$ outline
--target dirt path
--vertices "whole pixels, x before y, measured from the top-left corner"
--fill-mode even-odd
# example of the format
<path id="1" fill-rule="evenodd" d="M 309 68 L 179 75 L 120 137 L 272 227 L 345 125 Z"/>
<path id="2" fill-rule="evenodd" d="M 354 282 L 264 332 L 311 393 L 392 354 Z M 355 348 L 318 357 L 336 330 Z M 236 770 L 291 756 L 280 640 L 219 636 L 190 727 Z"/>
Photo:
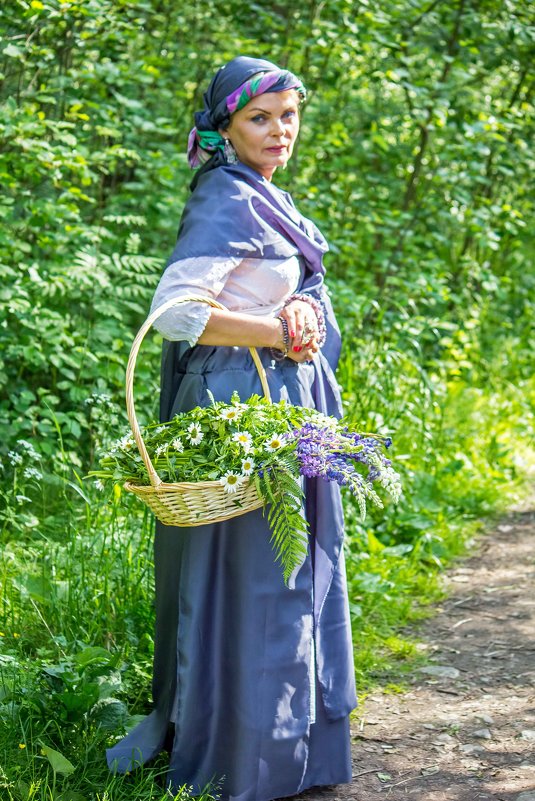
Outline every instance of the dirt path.
<path id="1" fill-rule="evenodd" d="M 310 791 L 299 797 L 305 801 L 401 801 L 407 798 L 425 801 L 535 801 L 535 510 L 511 512 L 480 544 L 476 554 L 448 573 L 445 580 L 450 595 L 417 633 L 430 654 L 430 666 L 415 673 L 408 692 L 400 696 L 378 692 L 367 698 L 353 727 L 354 784 L 335 787 L 328 791 Z"/>

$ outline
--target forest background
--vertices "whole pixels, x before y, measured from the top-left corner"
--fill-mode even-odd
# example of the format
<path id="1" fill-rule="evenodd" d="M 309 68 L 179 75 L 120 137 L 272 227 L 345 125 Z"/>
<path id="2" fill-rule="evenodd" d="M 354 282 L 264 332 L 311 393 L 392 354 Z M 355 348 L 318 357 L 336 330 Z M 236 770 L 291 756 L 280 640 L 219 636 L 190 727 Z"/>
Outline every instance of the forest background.
<path id="1" fill-rule="evenodd" d="M 161 761 L 131 777 L 108 777 L 102 749 L 149 709 L 152 639 L 151 519 L 118 486 L 111 500 L 83 478 L 96 463 L 99 449 L 124 432 L 124 369 L 132 338 L 148 311 L 151 296 L 173 245 L 190 178 L 184 150 L 193 115 L 214 69 L 238 53 L 265 56 L 301 75 L 309 89 L 297 155 L 275 182 L 290 189 L 300 209 L 320 226 L 330 242 L 329 285 L 345 338 L 339 375 L 347 414 L 363 428 L 393 435 L 393 458 L 406 488 L 401 503 L 360 522 L 350 499 L 346 501 L 348 569 L 358 683 L 363 692 L 375 681 L 396 681 L 422 657 L 399 628 L 439 592 L 437 573 L 469 543 L 484 517 L 504 508 L 523 487 L 533 463 L 533 334 L 535 278 L 533 267 L 533 107 L 535 34 L 529 1 L 339 0 L 244 4 L 241 0 L 4 0 L 0 12 L 0 253 L 2 316 L 0 328 L 0 450 L 2 454 L 0 595 L 0 792 L 8 801 L 76 801 L 162 798 Z M 145 418 L 156 415 L 159 343 L 156 336 L 146 344 L 137 375 L 137 402 Z"/>

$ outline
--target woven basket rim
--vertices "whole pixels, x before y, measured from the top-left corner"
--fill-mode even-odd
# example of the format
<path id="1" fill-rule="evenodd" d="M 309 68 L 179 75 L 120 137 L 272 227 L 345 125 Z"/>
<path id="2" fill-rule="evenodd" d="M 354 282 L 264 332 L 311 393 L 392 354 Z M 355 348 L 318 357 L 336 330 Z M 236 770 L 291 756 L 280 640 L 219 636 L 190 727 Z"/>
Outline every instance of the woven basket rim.
<path id="1" fill-rule="evenodd" d="M 123 486 L 128 489 L 132 487 L 143 490 L 162 491 L 187 490 L 198 489 L 203 489 L 208 491 L 216 489 L 223 489 L 223 486 L 219 480 L 211 480 L 209 481 L 185 482 L 175 482 L 171 483 L 161 482 L 156 488 L 151 484 L 143 484 L 133 481 L 126 481 Z M 252 483 L 252 477 L 247 477 L 247 480 L 240 483 L 239 487 L 244 488 Z M 230 497 L 234 493 L 228 493 Z"/>

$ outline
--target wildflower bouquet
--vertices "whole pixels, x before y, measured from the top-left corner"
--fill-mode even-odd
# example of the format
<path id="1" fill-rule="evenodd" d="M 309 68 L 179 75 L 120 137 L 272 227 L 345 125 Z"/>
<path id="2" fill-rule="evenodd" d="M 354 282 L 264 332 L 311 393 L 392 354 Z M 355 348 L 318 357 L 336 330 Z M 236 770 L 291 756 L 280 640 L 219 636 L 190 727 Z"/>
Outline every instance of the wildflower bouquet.
<path id="1" fill-rule="evenodd" d="M 244 483 L 253 481 L 266 510 L 276 559 L 280 561 L 286 583 L 307 549 L 307 524 L 303 514 L 302 477 L 320 477 L 347 487 L 356 498 L 363 518 L 368 500 L 381 507 L 383 503 L 372 485 L 377 482 L 397 501 L 401 490 L 398 476 L 383 453 L 383 448 L 390 445 L 389 439 L 351 431 L 344 423 L 313 410 L 294 406 L 283 400 L 276 404 L 255 395 L 243 403 L 235 392 L 229 404 L 214 401 L 206 408 L 197 407 L 189 412 L 176 415 L 169 423 L 147 426 L 142 430 L 143 440 L 158 475 L 165 483 L 218 481 L 231 497 Z M 131 434 L 125 434 L 100 460 L 101 469 L 92 473 L 101 488 L 105 480 L 148 484 L 148 473 Z"/>

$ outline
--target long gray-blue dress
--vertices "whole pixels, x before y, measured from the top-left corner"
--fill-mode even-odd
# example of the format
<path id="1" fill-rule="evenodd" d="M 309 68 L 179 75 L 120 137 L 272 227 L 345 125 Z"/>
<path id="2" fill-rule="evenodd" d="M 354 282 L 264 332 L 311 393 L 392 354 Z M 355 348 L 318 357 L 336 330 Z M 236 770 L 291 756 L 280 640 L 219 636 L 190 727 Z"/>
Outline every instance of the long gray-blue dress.
<path id="1" fill-rule="evenodd" d="M 221 523 L 191 528 L 168 527 L 157 523 L 155 540 L 156 620 L 152 713 L 107 753 L 111 769 L 123 772 L 147 761 L 161 751 L 171 722 L 175 728 L 168 776 L 171 789 L 187 784 L 197 793 L 213 781 L 222 799 L 261 801 L 293 795 L 311 786 L 351 781 L 349 714 L 356 704 L 351 636 L 343 550 L 343 516 L 338 486 L 321 480 L 306 480 L 306 514 L 310 526 L 309 551 L 291 589 L 284 585 L 280 566 L 274 562 L 269 529 L 260 509 Z M 242 399 L 262 392 L 257 372 L 247 348 L 190 346 L 183 342 L 165 342 L 162 365 L 161 420 L 209 402 L 208 389 L 217 400 L 229 401 L 235 389 Z M 321 273 L 304 248 L 297 248 L 304 262 L 300 290 L 321 298 L 327 314 L 328 336 L 321 355 L 308 364 L 274 360 L 268 349 L 260 349 L 273 400 L 282 399 L 331 414 L 339 413 L 339 392 L 333 373 L 339 353 L 339 338 L 330 302 L 324 291 Z M 262 180 L 242 164 L 229 178 L 247 184 L 269 204 L 288 203 L 288 196 Z M 309 237 L 306 219 L 300 225 Z M 291 238 L 294 253 L 297 237 Z"/>

